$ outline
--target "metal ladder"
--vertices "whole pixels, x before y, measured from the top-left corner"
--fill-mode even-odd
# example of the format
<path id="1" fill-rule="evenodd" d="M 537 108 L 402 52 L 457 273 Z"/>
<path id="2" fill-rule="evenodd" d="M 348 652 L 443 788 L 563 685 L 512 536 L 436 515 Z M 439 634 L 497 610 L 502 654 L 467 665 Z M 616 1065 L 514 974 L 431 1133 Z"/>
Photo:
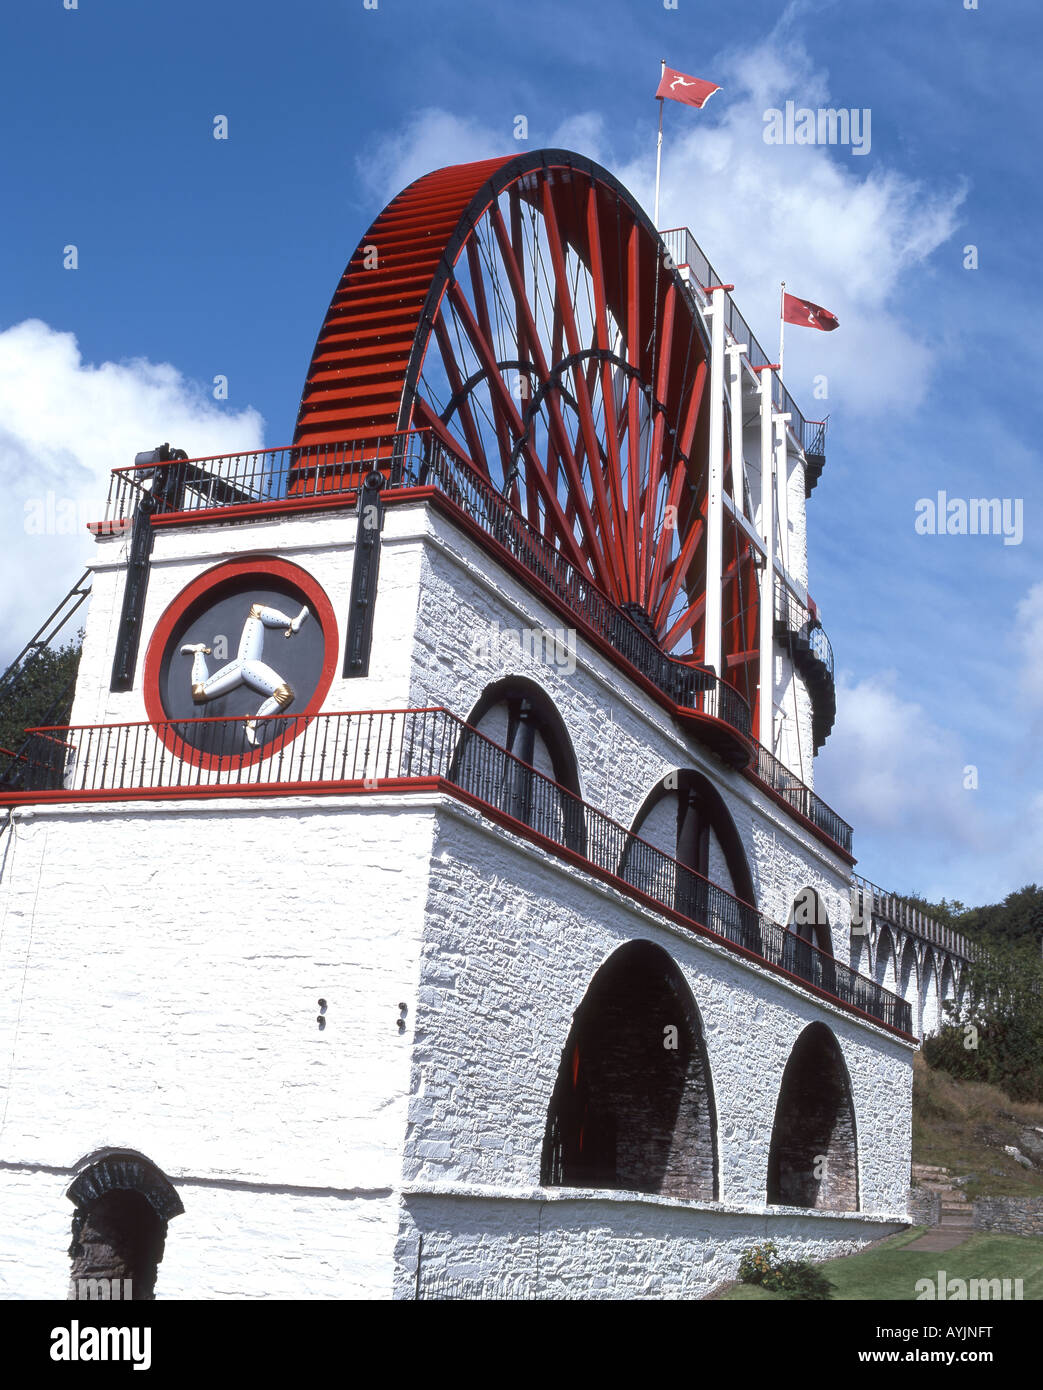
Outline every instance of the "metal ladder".
<path id="1" fill-rule="evenodd" d="M 26 657 L 49 646 L 90 594 L 92 583 L 92 572 L 88 568 L 82 575 L 0 677 L 0 700 L 5 690 L 16 678 Z"/>

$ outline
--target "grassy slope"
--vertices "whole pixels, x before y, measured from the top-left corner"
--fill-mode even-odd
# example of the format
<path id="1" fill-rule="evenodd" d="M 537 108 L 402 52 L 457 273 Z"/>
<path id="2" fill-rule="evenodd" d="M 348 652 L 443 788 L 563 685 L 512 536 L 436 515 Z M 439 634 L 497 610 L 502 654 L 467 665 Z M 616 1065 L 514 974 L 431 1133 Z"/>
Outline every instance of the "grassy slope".
<path id="1" fill-rule="evenodd" d="M 913 1162 L 947 1167 L 955 1176 L 971 1176 L 971 1181 L 961 1186 L 970 1200 L 983 1195 L 1043 1197 L 1043 1174 L 1025 1169 L 1003 1151 L 1004 1144 L 1018 1146 L 1018 1131 L 1026 1126 L 1043 1126 L 1043 1105 L 1014 1102 L 994 1086 L 952 1079 L 947 1073 L 930 1070 L 919 1053 L 914 1058 Z"/>
<path id="2" fill-rule="evenodd" d="M 995 1086 L 954 1080 L 945 1073 L 930 1070 L 918 1052 L 914 1060 L 913 1162 L 947 1167 L 956 1176 L 968 1176 L 972 1180 L 961 1185 L 970 1200 L 985 1194 L 1043 1198 L 1043 1174 L 1026 1170 L 1002 1150 L 1005 1144 L 1018 1145 L 1018 1131 L 1027 1125 L 1043 1125 L 1043 1105 L 1013 1102 Z M 903 1249 L 924 1232 L 918 1227 L 891 1238 L 862 1253 L 817 1265 L 835 1286 L 834 1300 L 916 1300 L 915 1282 L 921 1278 L 935 1279 L 941 1269 L 952 1279 L 1022 1278 L 1024 1300 L 1043 1299 L 1043 1240 L 987 1233 L 976 1234 L 947 1253 L 910 1252 Z M 739 1283 L 716 1296 L 727 1301 L 785 1301 L 785 1295 Z"/>
<path id="3" fill-rule="evenodd" d="M 916 1281 L 925 1278 L 935 1281 L 940 1270 L 950 1279 L 1022 1278 L 1024 1301 L 1043 1299 L 1043 1240 L 986 1233 L 974 1234 L 964 1243 L 946 1252 L 909 1251 L 904 1248 L 923 1233 L 920 1227 L 890 1238 L 864 1253 L 816 1265 L 834 1285 L 833 1300 L 917 1301 Z M 736 1285 L 720 1296 L 724 1301 L 781 1300 L 786 1296 L 747 1285 Z"/>

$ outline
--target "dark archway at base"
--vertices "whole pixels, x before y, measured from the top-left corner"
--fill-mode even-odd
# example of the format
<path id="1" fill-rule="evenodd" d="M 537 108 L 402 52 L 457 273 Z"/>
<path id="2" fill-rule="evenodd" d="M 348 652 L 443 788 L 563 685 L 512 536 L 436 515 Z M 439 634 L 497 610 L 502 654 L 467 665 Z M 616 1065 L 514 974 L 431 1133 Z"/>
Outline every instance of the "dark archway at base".
<path id="1" fill-rule="evenodd" d="M 112 1150 L 91 1157 L 66 1192 L 76 1209 L 73 1216 L 69 1299 L 78 1300 L 113 1299 L 143 1301 L 153 1300 L 158 1267 L 163 1257 L 168 1221 L 184 1210 L 176 1191 L 164 1174 L 145 1157 L 132 1151 Z"/>
<path id="2" fill-rule="evenodd" d="M 774 1121 L 768 1167 L 767 1202 L 771 1204 L 831 1210 L 855 1211 L 859 1207 L 856 1123 L 849 1076 L 837 1040 L 826 1024 L 812 1023 L 799 1035 L 784 1071 Z"/>
<path id="3" fill-rule="evenodd" d="M 711 1080 L 698 1011 L 685 979 L 668 953 L 649 942 L 635 941 L 620 947 L 598 971 L 574 1016 L 550 1105 L 540 1180 L 546 1185 L 640 1191 L 690 1199 L 714 1200 L 718 1191 L 716 1119 Z"/>

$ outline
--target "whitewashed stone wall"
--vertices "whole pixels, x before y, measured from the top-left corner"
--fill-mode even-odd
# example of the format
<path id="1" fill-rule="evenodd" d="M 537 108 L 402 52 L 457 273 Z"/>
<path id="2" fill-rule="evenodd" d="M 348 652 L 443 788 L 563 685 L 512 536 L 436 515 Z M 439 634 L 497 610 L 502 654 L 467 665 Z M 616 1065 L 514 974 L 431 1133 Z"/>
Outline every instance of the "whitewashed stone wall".
<path id="1" fill-rule="evenodd" d="M 820 1258 L 851 1252 L 903 1225 L 911 1138 L 911 1047 L 639 909 L 613 890 L 548 859 L 542 852 L 448 803 L 439 817 L 426 931 L 403 1191 L 405 1210 L 398 1248 L 397 1293 L 413 1297 L 422 1234 L 421 1288 L 436 1293 L 444 1279 L 458 1282 L 457 1293 L 555 1297 L 697 1297 L 735 1275 L 743 1248 L 773 1238 L 784 1254 Z M 678 962 L 701 1014 L 717 1110 L 721 1186 L 719 1203 L 691 1203 L 633 1194 L 583 1194 L 540 1187 L 540 1160 L 550 1097 L 574 1012 L 595 973 L 618 946 L 637 938 L 657 942 Z M 860 1217 L 766 1207 L 765 1196 L 772 1124 L 785 1064 L 805 1025 L 824 1020 L 837 1037 L 850 1076 L 858 1134 Z"/>
<path id="2" fill-rule="evenodd" d="M 574 673 L 552 663 L 489 654 L 488 635 L 497 629 L 561 628 L 561 621 L 453 527 L 429 513 L 430 539 L 424 550 L 410 703 L 443 705 L 465 720 L 487 686 L 508 675 L 522 675 L 543 687 L 558 708 L 572 737 L 584 798 L 627 827 L 631 826 L 651 789 L 670 772 L 687 766 L 703 773 L 716 785 L 740 833 L 753 878 L 758 907 L 775 921 L 787 922 L 794 897 L 806 885 L 819 891 L 828 914 L 836 958 L 847 961 L 850 896 L 848 865 L 747 780 L 726 766 L 685 733 L 650 697 L 623 677 L 581 638 Z"/>
<path id="3" fill-rule="evenodd" d="M 295 798 L 294 805 L 143 803 L 18 814 L 4 875 L 0 1050 L 11 1059 L 0 1188 L 12 1241 L 0 1265 L 5 1295 L 48 1297 L 63 1280 L 71 1208 L 62 1195 L 83 1155 L 103 1147 L 132 1147 L 160 1166 L 178 1187 L 187 1211 L 171 1223 L 158 1289 L 164 1297 L 333 1296 L 390 1291 L 392 1245 L 408 1245 L 410 1218 L 398 1229 L 397 1192 L 421 1185 L 462 1184 L 480 1206 L 468 1213 L 452 1198 L 464 1229 L 487 1216 L 486 1188 L 537 1188 L 547 1106 L 571 1018 L 594 973 L 617 946 L 636 937 L 657 941 L 678 961 L 700 1008 L 718 1110 L 722 1205 L 713 1214 L 672 1218 L 641 1197 L 626 1241 L 615 1236 L 616 1197 L 601 1197 L 589 1237 L 562 1217 L 564 1244 L 609 1242 L 587 1271 L 634 1292 L 660 1248 L 640 1232 L 660 1225 L 673 1252 L 659 1270 L 663 1290 L 695 1288 L 685 1274 L 697 1241 L 712 1284 L 747 1237 L 749 1209 L 762 1212 L 772 1118 L 785 1060 L 806 1022 L 825 1018 L 839 1040 L 853 1082 L 863 1211 L 891 1220 L 901 1211 L 908 1178 L 909 1050 L 901 1042 L 700 941 L 445 798 L 434 830 L 422 798 Z M 827 1245 L 881 1234 L 857 1223 L 814 1237 Z M 317 999 L 328 999 L 327 1027 L 317 1031 Z M 253 900 L 245 889 L 244 865 L 259 891 Z M 397 1032 L 400 1001 L 407 1004 L 405 1033 Z M 442 1216 L 422 1218 L 436 1234 Z"/>
<path id="4" fill-rule="evenodd" d="M 203 1180 L 175 1173 L 175 1182 L 185 1210 L 170 1222 L 156 1282 L 156 1299 L 313 1299 L 392 1298 L 395 1276 L 391 1256 L 398 1235 L 400 1198 L 388 1190 L 361 1191 L 329 1185 L 318 1188 L 246 1185 L 232 1178 Z M 23 1166 L 0 1168 L 0 1208 L 4 1223 L 4 1240 L 0 1247 L 0 1299 L 66 1299 L 69 1283 L 69 1246 L 73 1206 L 64 1195 L 74 1173 Z"/>
<path id="5" fill-rule="evenodd" d="M 16 813 L 0 892 L 0 1049 L 6 1087 L 0 1157 L 22 1175 L 0 1169 L 6 1248 L 0 1271 L 8 1296 L 49 1296 L 55 1279 L 66 1279 L 71 1205 L 61 1196 L 83 1157 L 105 1147 L 136 1149 L 161 1168 L 180 1191 L 187 1211 L 172 1222 L 159 1288 L 189 1296 L 249 1296 L 248 1280 L 271 1296 L 313 1296 L 329 1277 L 336 1297 L 353 1287 L 390 1287 L 391 1234 L 378 1255 L 374 1231 L 393 1231 L 395 1187 L 405 1129 L 420 939 L 432 832 L 430 815 L 414 797 L 130 803 Z M 208 1239 L 214 1248 L 194 1273 L 192 1262 Z M 325 1029 L 318 1029 L 319 999 L 327 1000 Z"/>
<path id="6" fill-rule="evenodd" d="M 681 968 L 700 1010 L 717 1104 L 722 1201 L 744 1205 L 764 1203 L 772 1123 L 783 1072 L 797 1037 L 810 1021 L 825 1020 L 836 1036 L 851 1078 L 859 1141 L 861 1210 L 895 1217 L 905 1210 L 911 1137 L 911 1047 L 891 1035 L 656 917 L 607 887 L 482 822 L 477 815 L 449 803 L 438 818 L 424 946 L 405 1175 L 408 1180 L 537 1186 L 548 1105 L 571 1020 L 597 969 L 626 941 L 641 937 L 663 946 Z"/>
<path id="7" fill-rule="evenodd" d="M 879 1217 L 854 1220 L 835 1213 L 780 1212 L 776 1209 L 736 1211 L 633 1194 L 577 1194 L 547 1189 L 517 1195 L 501 1190 L 442 1189 L 427 1191 L 414 1187 L 406 1191 L 396 1279 L 396 1296 L 412 1299 L 419 1281 L 420 1296 L 434 1296 L 448 1285 L 456 1297 L 582 1299 L 697 1299 L 736 1277 L 742 1252 L 769 1239 L 777 1244 L 781 1258 L 827 1259 L 850 1253 L 900 1230 L 900 1224 Z"/>

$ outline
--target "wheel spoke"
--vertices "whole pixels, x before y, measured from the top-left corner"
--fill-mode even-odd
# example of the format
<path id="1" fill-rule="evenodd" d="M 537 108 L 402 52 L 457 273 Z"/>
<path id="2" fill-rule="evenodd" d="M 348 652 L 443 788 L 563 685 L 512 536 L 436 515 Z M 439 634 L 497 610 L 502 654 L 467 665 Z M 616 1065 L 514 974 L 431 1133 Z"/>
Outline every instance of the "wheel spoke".
<path id="1" fill-rule="evenodd" d="M 298 420 L 295 444 L 368 446 L 374 437 L 420 426 L 476 469 L 563 557 L 616 603 L 638 605 L 664 649 L 702 654 L 705 619 L 708 339 L 696 297 L 662 261 L 663 245 L 647 218 L 612 177 L 581 157 L 541 153 L 440 170 L 412 184 L 378 217 L 350 261 L 320 332 Z M 746 532 L 726 517 L 721 595 L 724 675 L 755 696 L 758 676 L 759 577 Z M 739 438 L 727 440 L 725 484 L 742 516 L 750 513 Z M 381 266 L 370 271 L 366 259 L 371 244 L 380 246 Z"/>

